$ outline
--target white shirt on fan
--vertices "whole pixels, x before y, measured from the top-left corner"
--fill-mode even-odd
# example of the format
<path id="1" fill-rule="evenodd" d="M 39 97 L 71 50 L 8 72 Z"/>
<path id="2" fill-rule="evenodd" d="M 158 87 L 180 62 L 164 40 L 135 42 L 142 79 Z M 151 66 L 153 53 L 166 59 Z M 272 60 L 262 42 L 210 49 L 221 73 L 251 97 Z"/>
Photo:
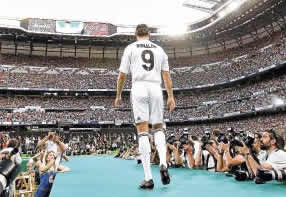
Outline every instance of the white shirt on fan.
<path id="1" fill-rule="evenodd" d="M 277 170 L 286 169 L 286 152 L 282 150 L 275 150 L 277 151 L 273 151 L 269 154 L 268 155 L 268 159 L 267 157 L 266 163 L 271 165 L 273 169 Z"/>
<path id="2" fill-rule="evenodd" d="M 208 152 L 210 151 L 204 150 L 202 152 L 202 159 L 204 159 L 204 162 L 203 162 L 208 171 L 214 171 L 212 172 L 216 171 L 216 167 L 215 169 L 216 166 L 214 157 Z"/>
<path id="3" fill-rule="evenodd" d="M 52 151 L 54 151 L 56 154 L 58 151 L 58 146 L 54 141 L 50 140 L 48 140 L 47 142 L 46 140 L 46 144 L 45 142 L 47 152 Z"/>
<path id="4" fill-rule="evenodd" d="M 168 57 L 162 48 L 154 43 L 148 40 L 139 40 L 127 46 L 122 57 L 121 62 L 120 69 L 119 67 L 120 72 L 127 73 L 125 74 L 131 73 L 132 77 L 132 83 L 145 81 L 148 82 L 155 82 L 161 84 L 162 80 L 161 75 L 161 71 L 169 71 Z"/>
<path id="5" fill-rule="evenodd" d="M 197 155 L 199 151 L 200 147 L 200 142 L 198 141 L 193 141 L 194 145 L 194 158 L 197 158 Z"/>

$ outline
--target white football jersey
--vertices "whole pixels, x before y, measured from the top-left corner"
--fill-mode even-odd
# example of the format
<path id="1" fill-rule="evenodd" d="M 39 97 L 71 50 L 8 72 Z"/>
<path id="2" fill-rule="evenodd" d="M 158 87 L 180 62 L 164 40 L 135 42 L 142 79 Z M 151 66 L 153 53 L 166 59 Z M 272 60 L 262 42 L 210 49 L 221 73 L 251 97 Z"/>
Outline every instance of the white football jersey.
<path id="1" fill-rule="evenodd" d="M 161 71 L 169 71 L 168 57 L 162 48 L 154 43 L 148 40 L 139 40 L 127 46 L 121 59 L 120 72 L 127 73 L 125 74 L 131 73 L 132 77 L 132 83 L 137 82 L 143 82 L 143 81 L 160 83 L 162 82 L 161 75 Z"/>

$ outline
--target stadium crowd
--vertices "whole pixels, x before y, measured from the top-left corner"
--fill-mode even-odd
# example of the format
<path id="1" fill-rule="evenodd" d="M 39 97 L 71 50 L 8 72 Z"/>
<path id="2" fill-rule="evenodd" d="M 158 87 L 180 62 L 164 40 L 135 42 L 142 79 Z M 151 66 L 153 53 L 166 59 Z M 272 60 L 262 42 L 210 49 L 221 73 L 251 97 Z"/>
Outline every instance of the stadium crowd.
<path id="1" fill-rule="evenodd" d="M 253 180 L 258 184 L 262 184 L 272 180 L 276 180 L 284 182 L 286 177 L 276 175 L 285 168 L 286 160 L 284 149 L 286 137 L 285 126 L 285 113 L 268 116 L 263 116 L 240 120 L 234 120 L 225 122 L 191 125 L 187 126 L 167 127 L 166 131 L 167 137 L 167 162 L 170 168 L 177 168 L 181 167 L 185 168 L 206 170 L 212 172 L 224 172 L 228 176 L 233 177 L 238 181 L 248 181 Z M 137 160 L 137 164 L 141 163 L 135 134 L 123 132 L 121 133 L 103 133 L 99 131 L 85 132 L 25 132 L 21 131 L 13 132 L 1 132 L 1 149 L 5 149 L 11 140 L 16 139 L 20 142 L 22 153 L 34 156 L 27 163 L 27 171 L 20 174 L 15 183 L 18 190 L 25 190 L 25 184 L 20 183 L 25 181 L 25 177 L 32 175 L 32 180 L 36 186 L 34 190 L 36 196 L 43 196 L 43 192 L 49 192 L 52 186 L 43 184 L 44 177 L 55 177 L 56 172 L 67 172 L 71 170 L 67 167 L 68 163 L 57 163 L 57 158 L 62 157 L 65 161 L 69 161 L 68 156 L 79 155 L 88 155 L 109 154 L 119 158 Z M 159 160 L 152 135 L 150 135 L 150 140 L 152 144 L 152 151 L 151 160 L 154 165 L 159 165 Z M 276 171 L 272 177 L 272 170 Z M 40 190 L 44 187 L 47 191 Z"/>
<path id="2" fill-rule="evenodd" d="M 272 180 L 286 181 L 286 176 L 279 176 L 286 167 L 286 156 L 284 150 L 286 137 L 285 126 L 286 116 L 284 112 L 279 114 L 258 116 L 236 120 L 232 120 L 197 124 L 184 127 L 167 127 L 167 162 L 170 167 L 181 167 L 219 172 L 223 172 L 239 181 L 252 180 L 259 184 Z M 1 150 L 11 146 L 11 142 L 24 153 L 33 156 L 27 164 L 27 171 L 20 174 L 15 183 L 19 190 L 27 189 L 27 185 L 20 183 L 26 181 L 25 176 L 30 176 L 33 182 L 39 185 L 34 191 L 36 197 L 48 196 L 53 183 L 44 181 L 54 179 L 57 172 L 65 172 L 71 170 L 66 166 L 60 163 L 61 157 L 68 162 L 68 156 L 87 154 L 116 154 L 116 157 L 127 159 L 136 159 L 140 164 L 140 157 L 138 153 L 136 134 L 103 134 L 99 132 L 74 133 L 56 132 L 43 133 L 39 132 L 6 132 L 0 134 Z M 2 122 L 21 121 L 104 121 L 123 120 L 129 122 L 133 122 L 130 110 L 121 110 L 110 107 L 114 99 L 103 97 L 69 98 L 43 97 L 13 97 L 9 96 L 0 98 L 2 104 L 0 118 Z M 275 103 L 273 99 L 274 94 L 282 103 L 285 96 L 285 76 L 279 76 L 257 83 L 252 83 L 239 87 L 226 88 L 214 91 L 202 92 L 187 96 L 177 96 L 178 109 L 172 113 L 165 112 L 165 119 L 177 121 L 200 117 L 222 116 L 226 113 L 248 111 Z M 277 43 L 273 43 L 269 47 L 256 49 L 247 55 L 222 61 L 213 65 L 204 65 L 186 68 L 173 69 L 172 73 L 175 87 L 182 88 L 198 85 L 221 82 L 254 72 L 261 68 L 276 64 L 285 59 L 286 50 L 284 37 Z M 115 88 L 117 74 L 100 75 L 90 74 L 85 75 L 60 73 L 61 74 L 44 74 L 18 73 L 10 71 L 3 71 L 1 75 L 2 85 L 9 87 L 30 87 L 37 88 L 42 87 L 72 89 L 103 88 L 101 89 Z M 34 59 L 19 56 L 16 63 L 30 66 L 41 63 L 33 63 Z M 152 136 L 150 136 L 152 144 L 152 164 L 158 164 L 158 157 Z M 1 64 L 11 64 L 10 57 L 0 59 Z M 79 110 L 59 110 L 62 108 L 75 108 Z M 130 105 L 126 102 L 122 106 L 130 109 Z M 40 108 L 31 108 L 27 106 L 40 106 Z M 64 65 L 73 65 L 72 60 L 70 63 Z M 130 89 L 130 82 L 126 87 Z M 5 158 L 2 152 L 1 159 Z"/>
<path id="3" fill-rule="evenodd" d="M 204 102 L 217 101 L 226 101 L 239 99 L 247 97 L 251 97 L 262 91 L 269 91 L 273 92 L 274 90 L 279 92 L 283 95 L 283 91 L 281 90 L 285 88 L 284 80 L 285 82 L 285 75 L 278 76 L 274 74 L 271 78 L 260 81 L 254 83 L 250 83 L 242 85 L 233 86 L 228 88 L 222 88 L 214 90 L 202 91 L 191 92 L 191 95 L 175 95 L 176 101 L 178 106 L 182 106 L 199 105 Z M 55 109 L 70 108 L 88 108 L 91 106 L 101 106 L 108 107 L 112 106 L 113 98 L 102 96 L 103 97 L 97 96 L 83 96 L 73 97 L 69 96 L 64 97 L 64 96 L 59 97 L 51 95 L 49 96 L 34 97 L 28 96 L 11 96 L 4 95 L 0 97 L 0 101 L 2 105 L 2 108 L 19 108 L 27 106 L 39 106 L 43 108 Z M 126 108 L 131 107 L 129 101 L 129 97 L 124 97 L 122 107 Z"/>
<path id="4" fill-rule="evenodd" d="M 40 121 L 106 121 L 123 120 L 126 122 L 132 122 L 132 114 L 128 97 L 126 97 L 121 108 L 112 108 L 113 98 L 101 97 L 87 97 L 83 98 L 73 97 L 34 97 L 16 96 L 14 97 L 0 97 L 1 104 L 0 121 L 4 122 L 17 121 L 23 122 Z M 186 120 L 192 118 L 216 116 L 221 118 L 225 113 L 240 112 L 246 112 L 255 110 L 256 108 L 268 106 L 276 103 L 275 99 L 283 103 L 285 100 L 285 88 L 283 82 L 283 77 L 274 82 L 272 81 L 264 82 L 259 85 L 255 84 L 256 90 L 251 85 L 244 88 L 239 87 L 232 89 L 228 88 L 217 91 L 203 92 L 192 95 L 176 96 L 177 108 L 174 112 L 170 113 L 166 110 L 164 117 L 172 121 Z M 275 83 L 279 86 L 274 86 Z"/>
<path id="5" fill-rule="evenodd" d="M 188 88 L 200 85 L 213 84 L 228 81 L 235 78 L 256 72 L 260 69 L 274 64 L 278 64 L 285 60 L 286 55 L 285 38 L 283 38 L 263 48 L 256 49 L 246 54 L 231 59 L 223 58 L 219 62 L 215 62 L 211 64 L 201 64 L 197 65 L 189 64 L 181 64 L 187 67 L 178 67 L 170 65 L 172 69 L 171 73 L 174 87 L 177 88 Z M 71 73 L 65 70 L 58 70 L 53 66 L 52 68 L 42 69 L 36 72 L 32 69 L 31 65 L 36 65 L 40 62 L 29 64 L 19 60 L 19 64 L 23 70 L 19 71 L 14 68 L 10 70 L 3 69 L 1 77 L 2 86 L 21 88 L 47 88 L 70 89 L 114 89 L 116 86 L 118 68 L 110 68 L 107 62 L 105 68 L 109 68 L 105 72 L 97 70 L 97 71 L 85 69 L 85 74 L 83 74 L 77 70 Z M 15 61 L 15 57 L 9 56 L 1 55 L 0 61 L 0 65 L 13 65 L 13 61 Z M 131 79 L 128 77 L 125 88 L 131 88 Z M 69 66 L 69 61 L 64 65 Z M 53 69 L 53 72 L 49 72 L 49 69 Z M 21 60 L 21 56 L 16 58 Z M 7 61 L 11 58 L 11 62 Z M 24 67 L 23 65 L 29 65 Z"/>
<path id="6" fill-rule="evenodd" d="M 131 107 L 129 97 L 125 96 L 122 103 L 121 108 L 117 109 L 112 107 L 114 97 L 98 96 L 55 96 L 51 95 L 47 96 L 14 96 L 4 95 L 0 97 L 1 107 L 0 120 L 4 122 L 11 121 L 19 121 L 23 122 L 36 121 L 103 121 L 125 120 L 127 122 L 132 122 Z M 244 112 L 251 111 L 257 108 L 267 106 L 276 103 L 275 99 L 284 102 L 285 98 L 285 74 L 280 75 L 274 74 L 271 76 L 269 75 L 267 79 L 234 86 L 227 88 L 221 88 L 216 90 L 202 91 L 198 91 L 183 95 L 179 94 L 175 96 L 177 104 L 177 109 L 172 113 L 165 111 L 165 118 L 174 121 L 186 120 L 192 118 L 205 117 L 222 116 L 226 113 L 237 112 Z"/>
<path id="7" fill-rule="evenodd" d="M 36 121 L 91 121 L 105 121 L 124 120 L 128 122 L 132 122 L 129 99 L 125 96 L 122 108 L 117 109 L 112 107 L 113 98 L 101 97 L 46 97 L 44 96 L 40 97 L 16 96 L 14 97 L 0 97 L 2 105 L 0 115 L 0 120 L 4 122 L 11 121 L 19 121 L 23 122 Z M 241 87 L 229 88 L 214 91 L 198 92 L 192 95 L 176 95 L 177 109 L 171 113 L 165 110 L 165 118 L 174 121 L 185 120 L 190 118 L 216 116 L 221 117 L 226 113 L 237 112 L 245 112 L 254 110 L 259 107 L 263 107 L 276 103 L 275 98 L 284 103 L 285 97 L 285 76 L 279 76 L 267 81 L 252 84 Z"/>

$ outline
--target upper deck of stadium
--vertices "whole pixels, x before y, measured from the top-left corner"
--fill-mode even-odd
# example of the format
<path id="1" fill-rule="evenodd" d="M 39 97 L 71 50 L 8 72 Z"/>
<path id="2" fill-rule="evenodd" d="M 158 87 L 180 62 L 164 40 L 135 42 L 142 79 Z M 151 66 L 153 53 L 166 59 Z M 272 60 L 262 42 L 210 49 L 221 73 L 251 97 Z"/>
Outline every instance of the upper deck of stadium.
<path id="1" fill-rule="evenodd" d="M 204 10 L 209 13 L 207 17 L 188 25 L 185 32 L 180 35 L 171 35 L 161 27 L 151 27 L 151 40 L 163 46 L 165 50 L 176 53 L 176 56 L 188 56 L 204 54 L 208 54 L 227 49 L 245 45 L 258 40 L 264 37 L 270 37 L 274 32 L 283 30 L 285 28 L 286 2 L 282 0 L 248 0 L 240 1 L 232 0 L 228 1 L 198 0 L 196 5 L 193 5 L 195 1 L 190 2 L 186 1 L 183 6 Z M 83 51 L 89 52 L 90 48 L 105 52 L 106 54 L 113 53 L 113 57 L 116 57 L 122 48 L 135 40 L 134 33 L 134 25 L 125 26 L 108 23 L 97 22 L 75 21 L 49 19 L 28 18 L 24 19 L 15 19 L 0 20 L 0 40 L 2 52 L 6 49 L 10 50 L 22 47 L 29 51 L 36 47 L 40 50 L 45 51 L 47 47 L 59 50 L 62 47 L 71 48 L 72 50 Z M 10 22 L 7 26 L 7 20 Z"/>

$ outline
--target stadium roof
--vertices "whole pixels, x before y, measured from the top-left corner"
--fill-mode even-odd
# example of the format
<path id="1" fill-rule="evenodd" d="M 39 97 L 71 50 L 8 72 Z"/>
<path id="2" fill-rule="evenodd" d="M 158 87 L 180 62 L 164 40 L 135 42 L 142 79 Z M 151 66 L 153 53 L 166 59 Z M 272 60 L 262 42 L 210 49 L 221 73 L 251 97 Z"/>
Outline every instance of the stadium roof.
<path id="1" fill-rule="evenodd" d="M 178 37 L 174 37 L 162 34 L 154 34 L 151 41 L 156 41 L 166 46 L 175 47 L 190 47 L 194 48 L 198 47 L 207 48 L 212 44 L 224 46 L 226 42 L 236 42 L 240 45 L 242 44 L 241 40 L 245 39 L 249 40 L 256 40 L 263 35 L 268 34 L 270 37 L 277 29 L 285 29 L 286 19 L 285 0 L 229 0 L 224 4 L 216 3 L 216 7 L 220 5 L 219 11 L 209 17 L 191 25 L 189 30 L 193 32 Z M 1 17 L 0 19 L 0 40 L 9 40 L 15 42 L 23 42 L 36 43 L 38 42 L 51 44 L 82 45 L 95 45 L 101 47 L 121 47 L 135 40 L 134 33 L 125 33 L 119 32 L 117 26 L 117 33 L 113 34 L 106 31 L 106 36 L 102 36 L 98 34 L 92 34 L 88 31 L 84 31 L 76 34 L 64 33 L 57 33 L 59 32 L 56 26 L 57 21 L 52 21 L 48 20 L 43 23 L 42 19 L 17 21 L 17 24 L 9 27 L 5 26 L 1 26 Z M 230 10 L 236 2 L 245 2 L 240 8 L 235 10 L 228 15 L 221 17 L 221 12 Z M 23 21 L 23 25 L 28 25 L 28 27 L 21 26 Z M 98 27 L 95 23 L 94 27 Z"/>
<path id="2" fill-rule="evenodd" d="M 69 0 L 49 0 L 44 6 L 37 0 L 22 1 L 16 0 L 1 1 L 1 10 L 0 17 L 6 17 L 23 19 L 24 18 L 32 18 L 53 19 L 64 20 L 83 21 L 96 22 L 111 23 L 115 25 L 136 25 L 139 23 L 146 23 L 152 26 L 164 26 L 180 22 L 181 23 L 191 23 L 200 20 L 209 14 L 198 10 L 191 10 L 183 6 L 184 0 L 147 0 L 143 1 L 135 0 L 121 0 L 123 1 L 110 0 L 98 1 L 90 0 L 70 2 Z"/>
<path id="3" fill-rule="evenodd" d="M 227 2 L 235 1 L 233 0 L 185 0 L 185 3 L 184 1 L 183 6 L 194 9 L 204 12 L 208 13 L 209 14 L 213 14 L 219 8 L 224 4 Z"/>

